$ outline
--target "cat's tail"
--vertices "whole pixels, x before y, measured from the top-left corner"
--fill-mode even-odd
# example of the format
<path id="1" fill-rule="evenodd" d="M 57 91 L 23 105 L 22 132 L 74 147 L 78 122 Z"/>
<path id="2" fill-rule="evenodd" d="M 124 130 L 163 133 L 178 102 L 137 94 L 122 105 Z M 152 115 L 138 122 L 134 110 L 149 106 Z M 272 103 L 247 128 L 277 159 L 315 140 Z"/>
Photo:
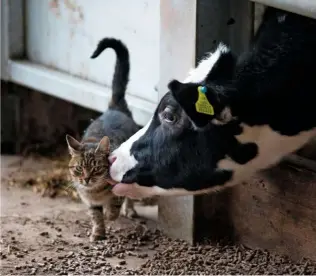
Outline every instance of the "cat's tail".
<path id="1" fill-rule="evenodd" d="M 125 98 L 125 94 L 129 78 L 130 65 L 129 58 L 129 52 L 127 48 L 122 41 L 114 38 L 104 38 L 98 43 L 97 47 L 91 57 L 93 59 L 99 56 L 104 50 L 108 48 L 112 48 L 116 53 L 116 61 L 115 70 L 112 82 L 112 97 L 108 107 L 111 109 L 115 109 L 119 110 L 123 112 L 128 116 L 133 117 L 127 105 Z"/>

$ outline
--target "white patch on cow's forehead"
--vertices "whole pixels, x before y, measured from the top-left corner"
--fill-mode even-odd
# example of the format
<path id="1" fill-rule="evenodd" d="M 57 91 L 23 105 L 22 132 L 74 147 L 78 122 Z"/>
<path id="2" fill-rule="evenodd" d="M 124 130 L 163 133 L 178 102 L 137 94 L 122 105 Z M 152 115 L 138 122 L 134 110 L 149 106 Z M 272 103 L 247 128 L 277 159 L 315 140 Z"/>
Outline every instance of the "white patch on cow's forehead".
<path id="1" fill-rule="evenodd" d="M 220 43 L 214 53 L 209 53 L 204 59 L 199 62 L 198 66 L 190 71 L 188 76 L 184 81 L 184 83 L 190 83 L 188 82 L 197 83 L 204 81 L 207 76 L 210 72 L 222 54 L 229 52 L 229 50 L 227 46 L 222 43 Z"/>
<path id="2" fill-rule="evenodd" d="M 268 168 L 276 164 L 285 156 L 293 152 L 304 145 L 306 143 L 316 134 L 316 128 L 309 131 L 304 131 L 295 136 L 288 136 L 282 135 L 271 129 L 268 125 L 260 126 L 249 126 L 242 124 L 243 130 L 242 134 L 235 136 L 240 143 L 247 143 L 251 142 L 257 144 L 258 148 L 258 153 L 256 157 L 244 165 L 239 164 L 227 157 L 219 162 L 218 165 L 219 169 L 232 170 L 233 172 L 233 178 L 227 185 L 236 184 L 252 175 L 259 170 Z"/>
<path id="3" fill-rule="evenodd" d="M 110 172 L 111 178 L 118 182 L 122 181 L 123 176 L 131 169 L 135 167 L 138 163 L 138 162 L 135 158 L 130 152 L 131 148 L 135 141 L 139 140 L 145 133 L 150 125 L 152 121 L 152 117 L 147 124 L 141 129 L 132 136 L 126 141 L 120 145 L 119 149 L 114 150 L 110 157 L 116 156 L 116 160 L 110 168 Z"/>
<path id="4" fill-rule="evenodd" d="M 220 43 L 214 53 L 209 53 L 206 57 L 201 60 L 196 68 L 191 69 L 187 77 L 183 82 L 186 83 L 198 83 L 204 81 L 214 66 L 221 56 L 221 55 L 226 53 L 230 51 L 228 47 L 222 43 Z M 189 118 L 190 121 L 193 128 L 193 129 L 198 131 L 202 129 L 196 126 L 194 122 Z"/>

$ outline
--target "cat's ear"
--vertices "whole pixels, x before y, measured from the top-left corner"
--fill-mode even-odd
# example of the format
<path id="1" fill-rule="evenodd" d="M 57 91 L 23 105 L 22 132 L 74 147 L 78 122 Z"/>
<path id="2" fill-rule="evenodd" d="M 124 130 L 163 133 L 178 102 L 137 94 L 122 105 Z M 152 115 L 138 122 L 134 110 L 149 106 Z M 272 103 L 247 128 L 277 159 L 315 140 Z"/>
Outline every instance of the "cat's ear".
<path id="1" fill-rule="evenodd" d="M 95 153 L 103 153 L 108 154 L 110 151 L 110 142 L 108 137 L 106 136 L 104 136 L 99 143 L 99 144 L 96 150 L 95 149 Z"/>
<path id="2" fill-rule="evenodd" d="M 67 142 L 70 155 L 78 155 L 81 151 L 83 147 L 83 145 L 78 141 L 76 139 L 69 135 L 66 135 L 66 140 Z"/>

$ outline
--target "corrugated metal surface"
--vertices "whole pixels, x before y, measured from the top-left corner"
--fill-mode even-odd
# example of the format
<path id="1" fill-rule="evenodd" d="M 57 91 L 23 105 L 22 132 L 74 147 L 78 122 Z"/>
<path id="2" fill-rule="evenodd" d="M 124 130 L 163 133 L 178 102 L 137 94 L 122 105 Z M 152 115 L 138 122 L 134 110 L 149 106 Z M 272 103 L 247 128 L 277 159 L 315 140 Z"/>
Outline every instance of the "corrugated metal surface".
<path id="1" fill-rule="evenodd" d="M 143 0 L 132 1 L 120 0 L 113 1 L 107 0 L 52 0 L 48 1 L 36 0 L 27 0 L 26 5 L 26 51 L 28 59 L 33 62 L 53 68 L 90 81 L 109 86 L 113 77 L 115 56 L 113 51 L 108 51 L 96 60 L 90 60 L 90 56 L 98 41 L 105 36 L 111 36 L 122 39 L 127 45 L 130 50 L 131 58 L 131 67 L 130 84 L 128 90 L 128 94 L 156 103 L 158 99 L 158 92 L 156 88 L 159 80 L 159 17 L 160 5 L 159 1 Z"/>

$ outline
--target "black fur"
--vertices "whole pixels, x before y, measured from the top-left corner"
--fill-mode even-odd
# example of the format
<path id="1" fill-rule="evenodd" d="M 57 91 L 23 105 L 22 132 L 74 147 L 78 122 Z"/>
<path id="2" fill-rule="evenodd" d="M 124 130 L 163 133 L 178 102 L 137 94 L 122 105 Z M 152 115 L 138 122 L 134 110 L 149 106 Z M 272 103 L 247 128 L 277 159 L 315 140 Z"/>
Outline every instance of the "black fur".
<path id="1" fill-rule="evenodd" d="M 256 42 L 252 50 L 241 58 L 237 66 L 233 83 L 239 93 L 230 98 L 233 115 L 237 115 L 240 120 L 250 125 L 259 125 L 268 124 L 276 131 L 284 135 L 292 136 L 302 131 L 311 129 L 316 126 L 316 112 L 313 111 L 316 97 L 315 77 L 316 73 L 316 20 L 271 8 L 264 15 L 264 22 L 259 29 L 256 38 Z M 279 17 L 286 15 L 284 22 L 279 22 Z"/>
<path id="2" fill-rule="evenodd" d="M 234 171 L 228 171 L 217 168 L 218 162 L 228 156 L 238 164 L 246 164 L 258 154 L 257 145 L 252 143 L 240 144 L 235 137 L 243 131 L 241 123 L 251 126 L 269 125 L 274 131 L 287 136 L 293 136 L 303 131 L 313 129 L 316 125 L 316 112 L 314 111 L 316 102 L 316 89 L 315 85 L 316 71 L 316 21 L 302 16 L 272 8 L 268 8 L 264 16 L 264 20 L 255 37 L 251 49 L 241 56 L 236 65 L 232 55 L 226 55 L 205 78 L 203 82 L 184 84 L 174 81 L 169 84 L 170 91 L 161 100 L 154 114 L 152 122 L 144 135 L 134 142 L 129 152 L 138 161 L 137 165 L 124 175 L 122 182 L 129 183 L 137 182 L 140 186 L 158 186 L 166 189 L 177 188 L 183 188 L 189 191 L 196 191 L 219 185 L 223 185 L 234 175 Z M 214 116 L 205 115 L 197 113 L 194 107 L 197 97 L 197 89 L 198 85 L 206 85 L 209 91 L 206 95 L 216 111 Z M 216 119 L 220 121 L 224 107 L 230 107 L 234 120 L 222 125 L 215 124 L 212 120 Z M 166 106 L 169 110 L 168 119 L 172 115 L 176 120 L 172 122 L 165 120 Z M 285 16 L 285 20 L 280 20 L 280 16 Z"/>

